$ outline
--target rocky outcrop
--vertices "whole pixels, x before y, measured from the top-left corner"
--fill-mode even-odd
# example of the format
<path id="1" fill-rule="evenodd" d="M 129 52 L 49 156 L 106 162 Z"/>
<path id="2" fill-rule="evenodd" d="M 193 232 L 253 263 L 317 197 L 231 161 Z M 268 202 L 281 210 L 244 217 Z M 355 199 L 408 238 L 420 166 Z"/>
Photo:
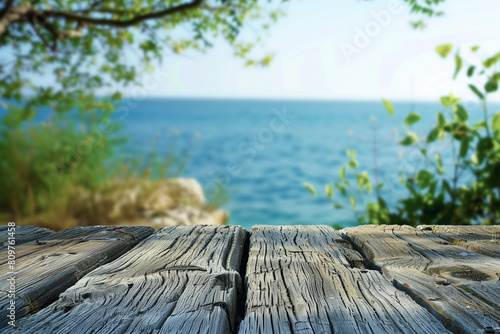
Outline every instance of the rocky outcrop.
<path id="1" fill-rule="evenodd" d="M 154 227 L 155 229 L 167 226 L 186 225 L 220 225 L 225 223 L 228 217 L 226 212 L 220 210 L 209 212 L 197 208 L 189 207 L 179 207 L 174 209 L 161 211 L 156 211 L 152 217 L 148 219 L 149 223 L 148 225 Z"/>
<path id="2" fill-rule="evenodd" d="M 202 187 L 195 179 L 167 179 L 154 181 L 141 179 L 117 180 L 110 182 L 99 191 L 92 194 L 85 192 L 78 193 L 79 203 L 85 203 L 78 214 L 78 218 L 83 225 L 105 224 L 114 225 L 130 225 L 134 224 L 147 225 L 156 228 L 175 225 L 195 225 L 199 224 L 218 225 L 226 224 L 228 217 L 227 212 L 219 210 L 208 210 L 204 207 L 205 199 Z"/>

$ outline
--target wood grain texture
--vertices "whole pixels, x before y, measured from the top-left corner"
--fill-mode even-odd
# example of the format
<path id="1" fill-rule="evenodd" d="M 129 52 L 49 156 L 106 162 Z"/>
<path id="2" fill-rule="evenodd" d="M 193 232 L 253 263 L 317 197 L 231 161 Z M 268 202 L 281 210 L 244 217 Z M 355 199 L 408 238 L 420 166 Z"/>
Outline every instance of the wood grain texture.
<path id="1" fill-rule="evenodd" d="M 500 323 L 500 263 L 498 259 L 472 252 L 438 237 L 430 229 L 417 229 L 407 226 L 366 225 L 341 230 L 375 267 L 379 268 L 394 285 L 410 294 L 414 299 L 434 314 L 453 331 L 465 333 L 484 333 L 486 326 L 498 327 Z"/>
<path id="2" fill-rule="evenodd" d="M 500 258 L 500 225 L 493 225 L 489 226 L 483 225 L 485 226 L 418 226 L 417 229 L 426 231 L 430 231 L 439 237 L 445 239 L 454 244 L 465 248 L 471 251 L 493 257 Z"/>
<path id="3" fill-rule="evenodd" d="M 134 226 L 123 227 L 117 231 L 110 231 L 114 226 L 91 226 L 87 227 L 76 227 L 51 234 L 42 239 L 25 243 L 15 247 L 16 262 L 14 271 L 9 267 L 6 251 L 0 253 L 0 320 L 0 328 L 6 325 L 7 306 L 10 301 L 8 297 L 9 284 L 6 280 L 15 274 L 16 288 L 16 318 L 18 319 L 30 313 L 36 312 L 58 298 L 59 294 L 74 284 L 82 277 L 94 269 L 116 258 L 153 233 L 154 229 L 150 227 Z"/>
<path id="4" fill-rule="evenodd" d="M 441 323 L 404 293 L 398 290 L 377 271 L 363 269 L 364 260 L 336 231 L 326 226 L 255 226 L 252 230 L 246 276 L 247 293 L 246 306 L 246 314 L 239 328 L 239 333 L 421 333 L 449 333 Z"/>
<path id="5" fill-rule="evenodd" d="M 123 256 L 111 263 L 100 267 L 87 275 L 74 286 L 63 293 L 55 303 L 18 323 L 24 333 L 101 333 L 105 334 L 132 333 L 231 333 L 235 325 L 235 312 L 242 285 L 238 271 L 247 234 L 246 230 L 238 226 L 198 226 L 168 227 L 161 229 Z"/>
<path id="6" fill-rule="evenodd" d="M 27 226 L 15 226 L 15 245 L 20 245 L 24 243 L 43 238 L 55 232 L 51 230 L 44 228 L 33 226 Z M 0 251 L 6 249 L 8 245 L 8 236 L 9 238 L 8 230 L 9 226 L 3 224 L 0 228 Z"/>

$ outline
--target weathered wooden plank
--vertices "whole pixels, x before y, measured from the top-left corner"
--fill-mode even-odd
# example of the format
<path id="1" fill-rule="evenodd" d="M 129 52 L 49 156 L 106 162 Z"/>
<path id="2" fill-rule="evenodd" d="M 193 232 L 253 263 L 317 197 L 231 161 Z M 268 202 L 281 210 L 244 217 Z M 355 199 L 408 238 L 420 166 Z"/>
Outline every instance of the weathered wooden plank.
<path id="1" fill-rule="evenodd" d="M 26 333 L 101 333 L 105 334 L 126 333 L 231 333 L 235 325 L 235 313 L 238 295 L 242 293 L 241 279 L 238 272 L 247 233 L 241 226 L 176 226 L 161 229 L 120 258 L 91 272 L 74 286 L 63 293 L 55 303 L 19 323 L 19 327 Z"/>
<path id="2" fill-rule="evenodd" d="M 54 231 L 44 228 L 33 226 L 27 225 L 29 226 L 15 226 L 14 231 L 15 231 L 14 235 L 10 234 L 10 235 L 15 237 L 15 244 L 14 246 L 18 245 L 35 240 L 43 238 L 50 235 L 54 233 Z M 9 232 L 9 228 L 11 228 L 10 233 L 12 233 L 12 227 L 3 224 L 0 228 L 0 250 L 7 248 L 8 244 Z"/>
<path id="3" fill-rule="evenodd" d="M 418 230 L 431 231 L 436 235 L 454 244 L 465 248 L 471 251 L 485 255 L 500 258 L 500 225 L 480 226 L 422 226 L 417 227 Z"/>
<path id="4" fill-rule="evenodd" d="M 77 227 L 54 233 L 42 239 L 26 243 L 15 247 L 15 268 L 11 268 L 8 262 L 6 250 L 0 254 L 0 320 L 0 328 L 7 326 L 7 307 L 11 300 L 8 295 L 10 285 L 7 279 L 14 275 L 15 279 L 15 293 L 16 319 L 37 311 L 57 299 L 59 294 L 74 284 L 82 277 L 92 270 L 116 258 L 134 246 L 140 241 L 154 232 L 152 227 L 130 226 L 116 229 L 112 226 L 90 226 L 88 227 Z"/>
<path id="5" fill-rule="evenodd" d="M 342 231 L 372 263 L 382 271 L 397 287 L 410 294 L 413 298 L 443 321 L 452 331 L 468 333 L 483 333 L 486 327 L 500 327 L 500 321 L 500 260 L 466 250 L 434 235 L 432 231 L 405 226 L 366 225 L 342 230 Z"/>
<path id="6" fill-rule="evenodd" d="M 363 269 L 363 261 L 360 254 L 351 249 L 351 245 L 341 238 L 338 232 L 326 226 L 255 226 L 252 230 L 246 275 L 247 287 L 246 314 L 239 328 L 239 333 L 427 333 L 449 333 L 441 323 L 404 293 L 398 290 L 376 270 Z"/>

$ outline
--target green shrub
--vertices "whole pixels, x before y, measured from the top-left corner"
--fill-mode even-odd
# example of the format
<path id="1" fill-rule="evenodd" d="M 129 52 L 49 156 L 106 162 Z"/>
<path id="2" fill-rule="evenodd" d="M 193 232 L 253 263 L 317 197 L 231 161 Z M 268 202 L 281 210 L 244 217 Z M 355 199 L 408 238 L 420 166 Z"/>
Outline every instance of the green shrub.
<path id="1" fill-rule="evenodd" d="M 468 86 L 482 104 L 484 114 L 482 120 L 476 123 L 471 123 L 468 112 L 457 97 L 451 95 L 442 97 L 440 101 L 445 111 L 437 113 L 437 123 L 425 138 L 421 138 L 410 128 L 421 120 L 421 116 L 415 112 L 409 113 L 404 122 L 407 130 L 400 145 L 416 147 L 426 162 L 427 168 L 418 168 L 413 174 L 400 179 L 408 191 L 408 196 L 399 199 L 395 208 L 389 208 L 379 191 L 383 185 L 375 174 L 375 183 L 367 171 L 360 171 L 355 151 L 348 151 L 349 162 L 341 168 L 340 179 L 332 185 L 326 185 L 326 193 L 336 209 L 344 209 L 344 201 L 339 201 L 334 195 L 334 189 L 340 193 L 340 197 L 348 199 L 359 223 L 386 224 L 405 224 L 415 226 L 421 224 L 445 224 L 462 225 L 474 223 L 493 224 L 500 222 L 500 112 L 489 116 L 487 101 L 488 95 L 497 91 L 500 78 L 498 67 L 500 52 L 477 64 L 469 64 L 465 75 L 472 79 L 484 79 L 484 86 L 480 88 L 472 84 Z M 429 147 L 436 141 L 449 141 L 452 147 L 451 176 L 445 173 L 443 158 L 438 152 L 434 152 Z M 456 66 L 454 77 L 458 76 L 464 67 L 464 62 L 457 50 L 454 58 Z M 436 51 L 445 59 L 454 48 L 448 44 L 437 47 Z M 363 211 L 357 211 L 356 194 L 369 198 Z M 389 101 L 383 100 L 386 109 L 392 115 L 395 109 Z M 472 181 L 464 181 L 464 176 L 474 176 Z M 310 185 L 305 184 L 309 191 L 316 192 Z M 349 180 L 353 178 L 357 181 L 354 186 Z M 473 47 L 471 52 L 477 52 L 478 47 Z"/>
<path id="2" fill-rule="evenodd" d="M 33 120 L 34 113 L 26 117 L 21 113 L 23 109 L 10 106 L 0 123 L 0 211 L 0 215 L 21 225 L 28 224 L 60 229 L 83 224 L 107 224 L 100 217 L 99 213 L 103 206 L 98 199 L 111 188 L 118 187 L 116 180 L 135 182 L 142 179 L 156 180 L 180 176 L 189 160 L 190 150 L 180 155 L 171 139 L 166 151 L 162 157 L 154 142 L 150 151 L 135 156 L 124 157 L 119 153 L 126 148 L 127 139 L 120 131 L 121 123 L 113 119 L 113 107 L 110 101 L 96 102 L 96 109 L 77 112 L 52 112 L 49 118 L 43 122 Z"/>
<path id="3" fill-rule="evenodd" d="M 53 113 L 47 121 L 40 123 L 29 118 L 17 118 L 21 109 L 11 106 L 1 121 L 0 130 L 0 186 L 3 190 L 0 195 L 0 212 L 12 219 L 19 220 L 37 217 L 42 220 L 61 219 L 70 215 L 72 193 L 81 188 L 95 190 L 103 180 L 110 176 L 106 166 L 114 152 L 114 147 L 123 140 L 117 136 L 118 127 L 114 123 L 104 131 L 99 127 L 109 121 L 111 109 L 103 104 L 101 111 L 92 110 L 76 117 L 67 113 Z"/>

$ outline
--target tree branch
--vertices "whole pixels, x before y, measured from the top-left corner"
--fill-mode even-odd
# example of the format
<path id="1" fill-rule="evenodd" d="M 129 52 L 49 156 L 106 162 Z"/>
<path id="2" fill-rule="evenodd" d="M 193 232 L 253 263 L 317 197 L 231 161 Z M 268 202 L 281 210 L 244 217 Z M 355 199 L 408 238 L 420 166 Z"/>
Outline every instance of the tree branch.
<path id="1" fill-rule="evenodd" d="M 50 46 L 49 44 L 42 34 L 36 29 L 35 25 L 31 22 L 29 22 L 30 25 L 36 34 L 38 36 L 45 46 L 50 48 Z"/>
<path id="2" fill-rule="evenodd" d="M 10 0 L 4 8 L 2 15 L 0 18 L 0 37 L 1 37 L 9 25 L 21 19 L 28 13 L 33 9 L 31 3 L 27 2 L 22 3 L 17 6 L 9 6 Z"/>
<path id="3" fill-rule="evenodd" d="M 46 23 L 42 25 L 48 32 L 52 34 L 53 38 L 53 42 L 51 47 L 50 47 L 53 52 L 55 52 L 57 49 L 57 43 L 60 36 L 58 31 L 51 25 L 47 23 Z"/>
<path id="4" fill-rule="evenodd" d="M 169 8 L 162 11 L 149 13 L 148 14 L 140 15 L 128 20 L 115 20 L 94 18 L 87 16 L 77 14 L 73 12 L 50 10 L 43 11 L 43 15 L 50 17 L 56 17 L 79 22 L 80 23 L 86 23 L 92 25 L 104 25 L 123 28 L 132 26 L 147 20 L 159 18 L 192 9 L 200 6 L 204 0 L 194 0 L 191 2 L 174 7 Z"/>
<path id="5" fill-rule="evenodd" d="M 14 0 L 7 0 L 7 1 L 3 9 L 1 10 L 0 15 L 0 20 L 3 19 L 12 6 L 13 6 Z"/>

